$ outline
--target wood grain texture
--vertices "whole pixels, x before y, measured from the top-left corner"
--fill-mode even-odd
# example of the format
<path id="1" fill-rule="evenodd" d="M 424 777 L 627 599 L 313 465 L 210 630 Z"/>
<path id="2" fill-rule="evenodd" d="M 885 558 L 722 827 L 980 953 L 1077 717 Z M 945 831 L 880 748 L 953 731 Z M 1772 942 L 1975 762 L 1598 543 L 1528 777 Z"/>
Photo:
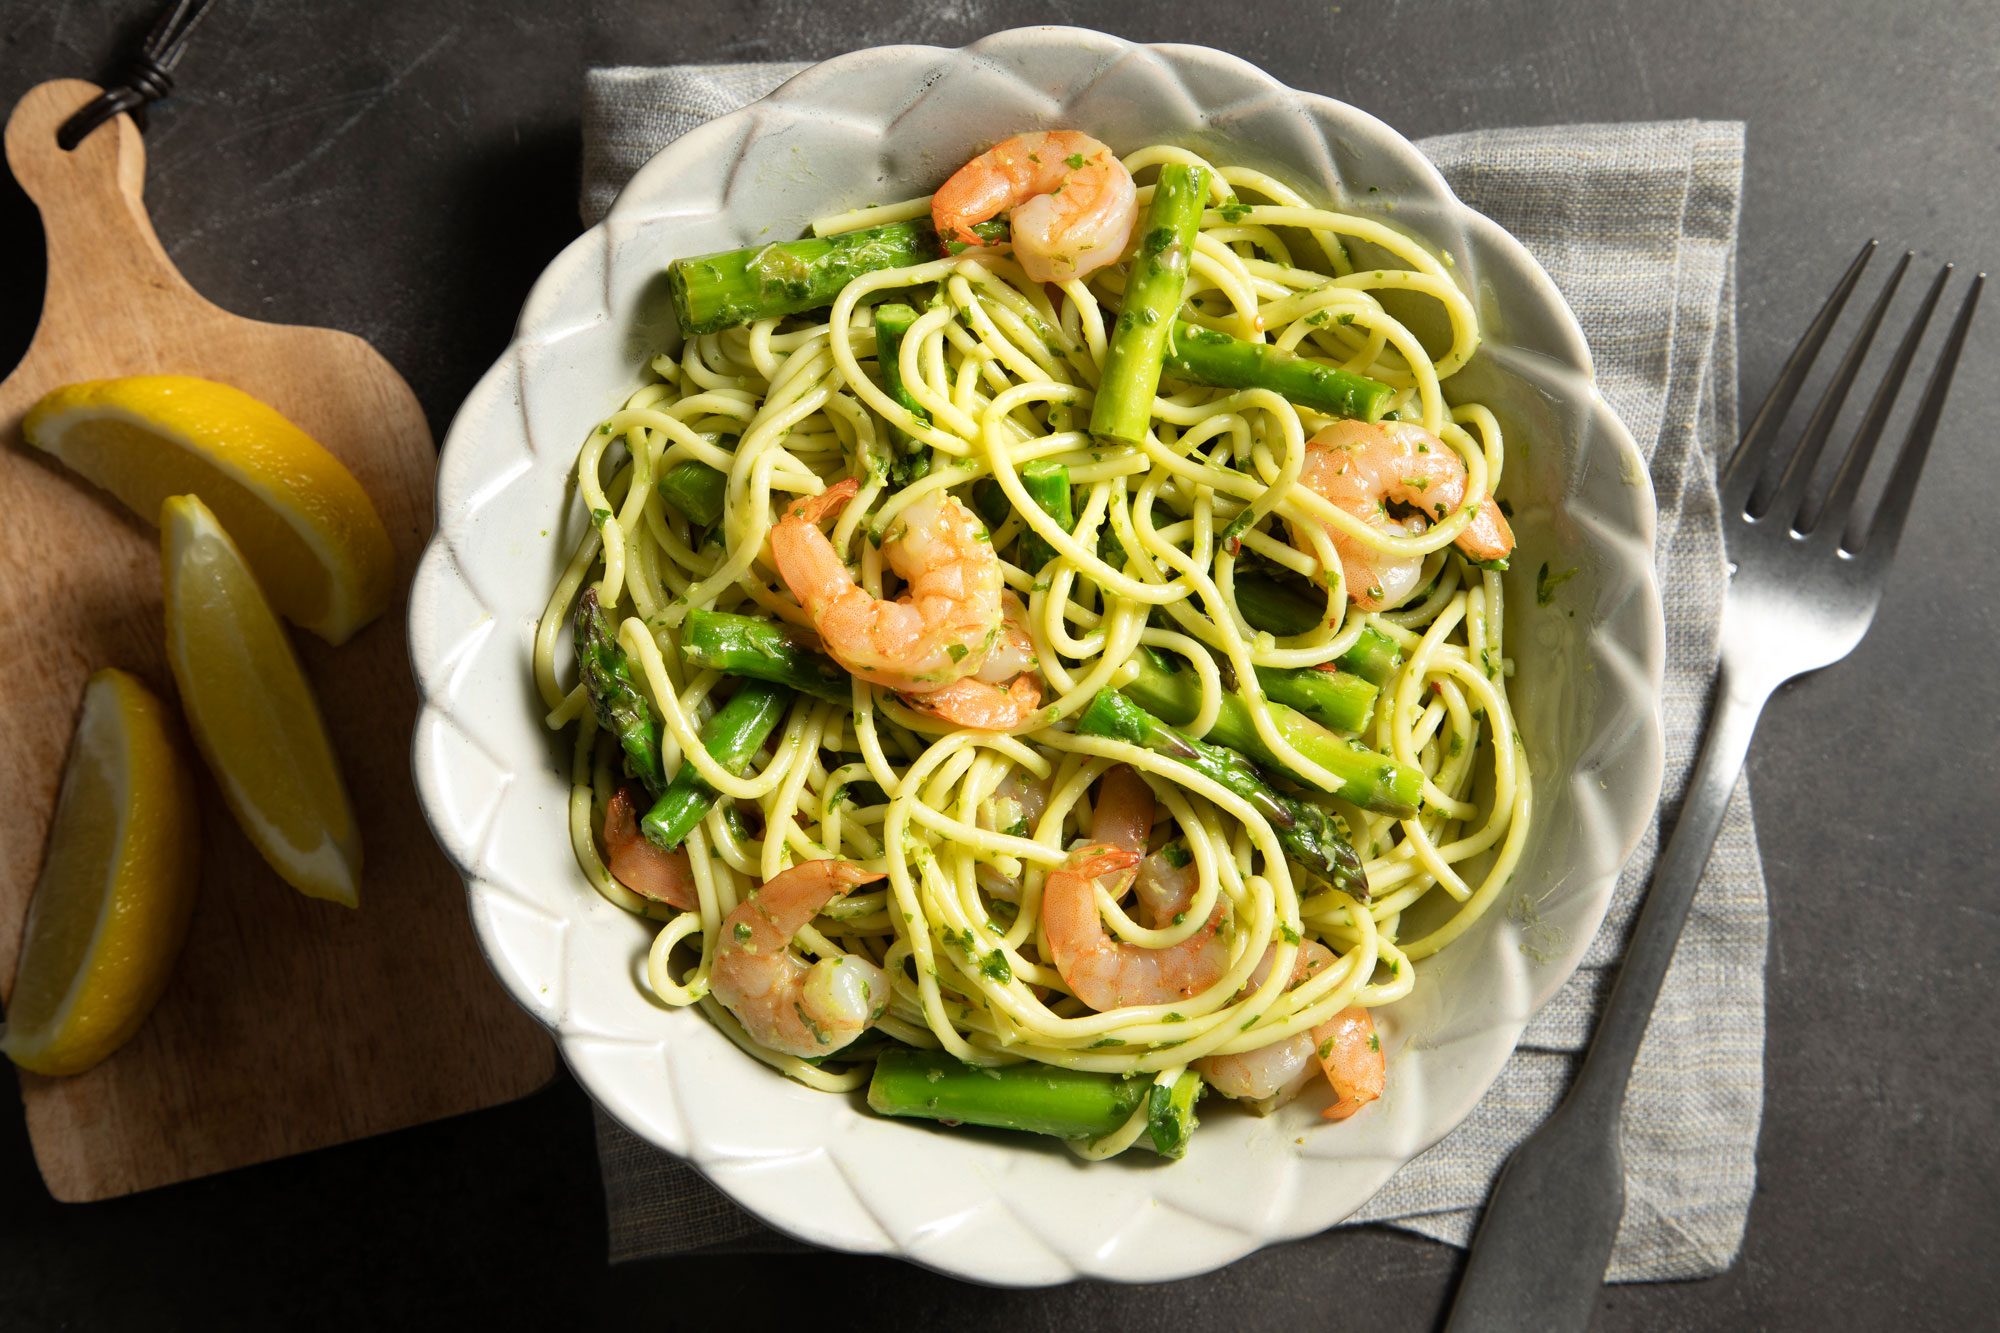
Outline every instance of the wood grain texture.
<path id="1" fill-rule="evenodd" d="M 408 752 L 416 708 L 401 598 L 341 649 L 296 630 L 292 638 L 318 693 L 364 835 L 361 911 L 306 899 L 284 884 L 239 832 L 204 772 L 201 894 L 185 952 L 163 1000 L 133 1042 L 101 1066 L 70 1080 L 21 1075 L 28 1125 L 45 1182 L 59 1200 L 111 1197 L 491 1105 L 540 1088 L 553 1074 L 553 1049 L 543 1032 L 507 998 L 480 956 L 458 879 L 434 844 L 415 802 Z M 341 332 L 252 322 L 212 306 L 186 283 L 160 246 L 140 200 L 145 155 L 137 129 L 121 116 L 68 154 L 55 145 L 55 127 L 99 90 L 84 81 L 53 81 L 28 92 L 6 126 L 7 161 L 43 216 L 49 273 L 42 318 L 29 354 L 0 388 L 0 624 L 0 857 L 0 977 L 10 980 L 84 678 L 100 666 L 126 667 L 171 698 L 172 681 L 164 661 L 158 536 L 151 525 L 23 444 L 20 418 L 44 392 L 72 381 L 142 373 L 188 373 L 230 383 L 277 407 L 344 461 L 372 497 L 395 544 L 399 588 L 406 587 L 431 526 L 435 446 L 409 385 L 363 340 Z"/>

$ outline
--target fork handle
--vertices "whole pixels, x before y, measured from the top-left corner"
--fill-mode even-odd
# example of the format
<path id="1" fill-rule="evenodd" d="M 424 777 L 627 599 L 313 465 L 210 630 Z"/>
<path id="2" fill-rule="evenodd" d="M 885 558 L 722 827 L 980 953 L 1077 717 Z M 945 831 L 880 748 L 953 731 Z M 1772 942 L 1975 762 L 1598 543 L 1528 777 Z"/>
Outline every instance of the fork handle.
<path id="1" fill-rule="evenodd" d="M 1641 1043 L 1771 685 L 1724 668 L 1704 745 L 1688 782 L 1678 820 L 1665 847 L 1591 1045 L 1570 1091 L 1552 1116 L 1514 1152 L 1497 1182 L 1473 1242 L 1447 1325 L 1449 1332 L 1586 1329 L 1597 1302 L 1624 1205 L 1624 1173 L 1619 1137 L 1626 1086 Z"/>

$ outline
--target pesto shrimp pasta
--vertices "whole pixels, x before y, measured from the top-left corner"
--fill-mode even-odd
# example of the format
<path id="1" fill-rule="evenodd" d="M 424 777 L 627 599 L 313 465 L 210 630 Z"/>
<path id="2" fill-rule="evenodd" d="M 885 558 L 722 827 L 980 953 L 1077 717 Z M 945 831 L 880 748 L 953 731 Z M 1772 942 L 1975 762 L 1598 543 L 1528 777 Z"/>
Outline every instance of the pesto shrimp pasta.
<path id="1" fill-rule="evenodd" d="M 644 978 L 662 1006 L 696 1007 L 746 1053 L 814 1089 L 866 1091 L 875 1112 L 1053 1135 L 1089 1159 L 1138 1147 L 1183 1154 L 1204 1093 L 1262 1115 L 1298 1097 L 1338 1122 L 1378 1099 L 1394 1072 L 1373 1015 L 1424 984 L 1424 963 L 1491 908 L 1530 827 L 1531 784 L 1508 702 L 1501 577 L 1514 542 L 1497 488 L 1506 456 L 1493 414 L 1444 392 L 1479 342 L 1474 310 L 1444 259 L 1380 221 L 1313 203 L 1271 176 L 1159 145 L 1121 156 L 1083 132 L 1054 129 L 1005 138 L 918 199 L 821 220 L 808 238 L 674 261 L 667 274 L 684 342 L 583 444 L 575 488 L 592 521 L 552 593 L 534 642 L 534 672 L 552 726 L 574 732 L 569 830 L 581 870 L 607 899 L 658 924 Z M 1396 317 L 1418 307 L 1442 315 L 1428 344 Z"/>

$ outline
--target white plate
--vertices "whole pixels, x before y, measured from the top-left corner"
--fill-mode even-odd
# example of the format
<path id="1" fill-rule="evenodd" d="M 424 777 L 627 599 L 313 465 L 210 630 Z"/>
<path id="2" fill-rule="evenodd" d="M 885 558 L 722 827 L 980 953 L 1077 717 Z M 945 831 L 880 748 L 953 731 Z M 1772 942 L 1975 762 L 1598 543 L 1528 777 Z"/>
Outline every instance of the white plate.
<path id="1" fill-rule="evenodd" d="M 776 1227 L 828 1247 L 904 1257 L 979 1282 L 1028 1285 L 1086 1276 L 1153 1282 L 1211 1270 L 1269 1242 L 1316 1232 L 1351 1214 L 1403 1164 L 1457 1125 L 1496 1077 L 1529 1017 L 1571 973 L 1603 916 L 1616 876 L 1654 810 L 1660 774 L 1661 611 L 1651 572 L 1654 506 L 1645 466 L 1627 433 L 1595 392 L 1583 336 L 1552 283 L 1516 241 L 1462 204 L 1410 142 L 1359 109 L 1284 87 L 1243 60 L 1195 46 L 1139 46 L 1081 29 L 1005 31 L 960 51 L 905 46 L 853 52 L 807 70 L 761 102 L 688 133 L 636 174 L 607 220 L 564 250 L 532 290 L 514 342 L 466 400 L 445 441 L 438 488 L 438 527 L 412 591 L 409 638 L 424 703 L 413 743 L 417 785 L 438 839 L 466 878 L 473 918 L 494 970 L 518 1001 L 553 1030 L 576 1077 L 623 1125 L 694 1164 L 721 1189 Z M 528 668 L 533 621 L 585 521 L 569 483 L 580 441 L 642 378 L 646 358 L 675 337 L 660 272 L 670 258 L 797 234 L 815 215 L 926 192 L 971 154 L 1006 132 L 1081 127 L 1121 150 L 1168 140 L 1274 171 L 1311 195 L 1374 211 L 1446 252 L 1489 316 L 1489 341 L 1449 388 L 1492 405 L 1515 442 L 1505 479 L 1522 545 L 1509 578 L 1515 696 L 1536 782 L 1536 833 L 1503 903 L 1424 969 L 1415 995 L 1384 1014 L 1391 1063 L 1386 1096 L 1348 1123 L 1324 1128 L 1305 1104 L 1261 1121 L 1212 1102 L 1187 1159 L 1168 1166 L 1143 1153 L 1092 1166 L 1030 1137 L 956 1131 L 872 1116 L 855 1100 L 808 1091 L 743 1056 L 695 1012 L 662 1010 L 639 981 L 652 927 L 605 903 L 576 870 L 564 824 L 569 743 L 545 730 Z M 1580 569 L 1565 598 L 1590 612 L 1575 619 L 1533 614 L 1533 575 L 1544 560 Z M 1522 896 L 1535 903 L 1532 940 L 1508 909 Z"/>

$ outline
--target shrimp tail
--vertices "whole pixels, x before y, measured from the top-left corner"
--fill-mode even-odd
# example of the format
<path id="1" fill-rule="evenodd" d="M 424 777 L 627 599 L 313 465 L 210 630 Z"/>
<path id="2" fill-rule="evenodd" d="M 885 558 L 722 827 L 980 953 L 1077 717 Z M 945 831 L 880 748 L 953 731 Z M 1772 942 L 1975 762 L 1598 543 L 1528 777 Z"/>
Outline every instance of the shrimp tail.
<path id="1" fill-rule="evenodd" d="M 1380 1097 L 1385 1084 L 1385 1063 L 1379 1037 L 1367 1008 L 1352 1005 L 1312 1030 L 1315 1053 L 1336 1098 L 1322 1113 L 1324 1120 L 1337 1121 L 1348 1119 L 1368 1103 Z"/>
<path id="2" fill-rule="evenodd" d="M 1455 544 L 1475 560 L 1492 561 L 1505 558 L 1511 554 L 1515 541 L 1510 525 L 1493 497 L 1486 496 L 1472 520 L 1456 539 Z"/>
<path id="3" fill-rule="evenodd" d="M 859 491 L 859 480 L 851 477 L 843 480 L 816 496 L 800 497 L 787 508 L 785 517 L 816 525 L 828 517 L 837 515 Z"/>
<path id="4" fill-rule="evenodd" d="M 1139 853 L 1131 849 L 1106 845 L 1098 845 L 1081 849 L 1074 854 L 1067 869 L 1081 878 L 1092 880 L 1123 872 L 1135 868 L 1141 859 Z"/>
<path id="5" fill-rule="evenodd" d="M 639 797 L 642 793 L 637 783 L 627 783 L 616 791 L 606 808 L 602 831 L 607 867 L 614 879 L 633 893 L 686 911 L 699 905 L 689 857 L 685 849 L 667 851 L 645 838 L 638 821 Z"/>

